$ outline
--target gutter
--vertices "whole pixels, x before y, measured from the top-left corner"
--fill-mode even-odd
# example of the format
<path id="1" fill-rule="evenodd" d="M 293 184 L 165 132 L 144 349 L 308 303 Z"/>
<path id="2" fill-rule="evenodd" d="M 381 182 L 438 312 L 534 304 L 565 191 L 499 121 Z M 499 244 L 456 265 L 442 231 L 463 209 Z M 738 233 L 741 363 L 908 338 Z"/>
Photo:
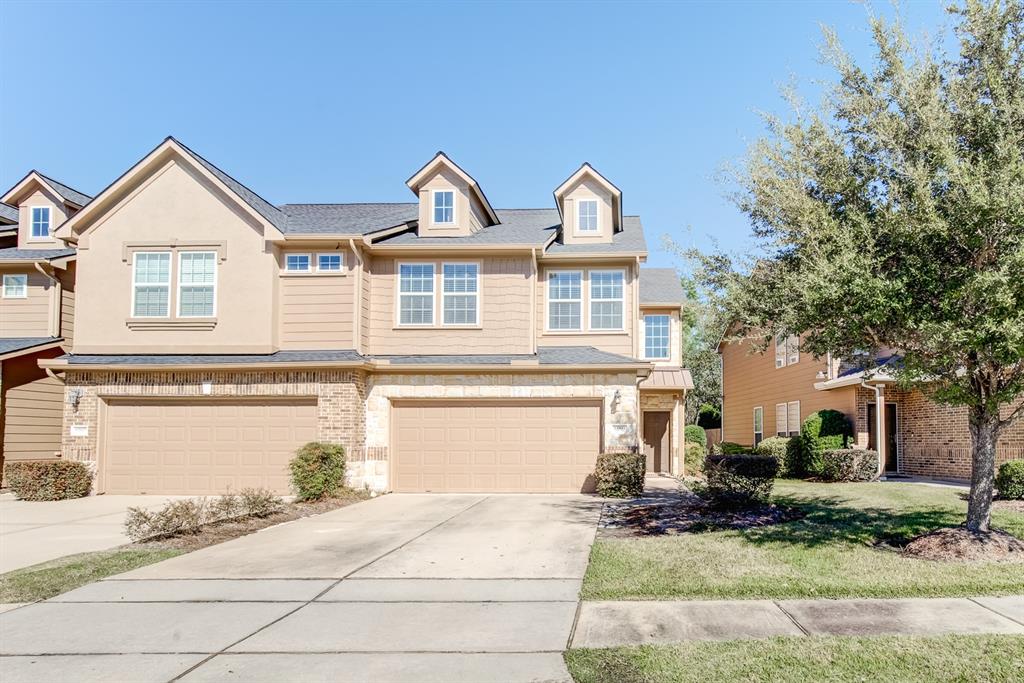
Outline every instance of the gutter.
<path id="1" fill-rule="evenodd" d="M 885 406 L 881 387 L 877 384 L 873 385 L 869 385 L 866 381 L 862 380 L 859 385 L 866 389 L 873 390 L 875 395 L 876 411 L 876 445 L 878 448 L 879 461 L 877 475 L 880 477 L 884 475 L 885 469 L 886 452 L 888 445 L 884 440 L 884 428 Z"/>

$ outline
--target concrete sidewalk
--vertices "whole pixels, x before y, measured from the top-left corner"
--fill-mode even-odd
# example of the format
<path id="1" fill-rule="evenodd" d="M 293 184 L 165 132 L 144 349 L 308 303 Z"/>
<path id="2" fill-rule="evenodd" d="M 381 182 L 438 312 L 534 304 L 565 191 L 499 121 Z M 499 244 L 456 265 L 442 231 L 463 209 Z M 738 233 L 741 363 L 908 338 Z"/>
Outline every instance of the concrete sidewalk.
<path id="1" fill-rule="evenodd" d="M 614 601 L 582 603 L 572 643 L 573 648 L 595 648 L 649 644 L 668 644 L 694 640 L 727 640 L 781 636 L 855 636 L 967 634 L 1024 634 L 1024 596 L 1002 597 L 901 599 L 683 601 Z"/>

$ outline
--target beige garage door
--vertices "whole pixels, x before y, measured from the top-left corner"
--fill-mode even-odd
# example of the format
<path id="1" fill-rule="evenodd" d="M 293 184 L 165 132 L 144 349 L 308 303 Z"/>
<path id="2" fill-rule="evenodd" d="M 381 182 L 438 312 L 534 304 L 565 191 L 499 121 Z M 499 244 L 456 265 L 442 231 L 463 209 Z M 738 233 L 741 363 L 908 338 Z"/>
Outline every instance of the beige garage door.
<path id="1" fill-rule="evenodd" d="M 395 402 L 393 413 L 394 491 L 471 492 L 577 492 L 592 488 L 590 480 L 601 444 L 601 408 L 599 403 L 563 402 L 423 402 Z"/>
<path id="2" fill-rule="evenodd" d="M 101 464 L 108 494 L 217 494 L 249 487 L 265 487 L 280 493 L 289 493 L 287 464 L 298 447 L 317 438 L 317 406 L 314 399 L 306 401 L 276 401 L 264 400 L 224 402 L 208 400 L 180 401 L 110 401 L 107 407 Z"/>

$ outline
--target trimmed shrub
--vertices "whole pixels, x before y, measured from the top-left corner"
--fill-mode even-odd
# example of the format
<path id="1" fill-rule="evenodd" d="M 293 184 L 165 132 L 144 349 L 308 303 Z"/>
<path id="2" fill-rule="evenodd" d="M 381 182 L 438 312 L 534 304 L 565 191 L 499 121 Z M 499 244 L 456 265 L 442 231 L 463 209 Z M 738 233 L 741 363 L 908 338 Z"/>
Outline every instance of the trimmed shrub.
<path id="1" fill-rule="evenodd" d="M 826 409 L 811 414 L 802 424 L 799 442 L 800 449 L 793 460 L 790 472 L 797 476 L 806 476 L 821 475 L 824 452 L 845 449 L 851 433 L 850 423 L 844 414 L 838 411 Z"/>
<path id="2" fill-rule="evenodd" d="M 721 429 L 721 413 L 719 409 L 711 404 L 705 403 L 700 406 L 696 422 L 697 425 L 705 429 Z"/>
<path id="3" fill-rule="evenodd" d="M 684 471 L 689 475 L 694 476 L 704 472 L 705 460 L 707 456 L 706 449 L 698 443 L 686 443 L 684 450 Z"/>
<path id="4" fill-rule="evenodd" d="M 77 461 L 57 460 L 47 461 L 8 461 L 4 467 L 4 480 L 20 500 L 29 501 L 49 501 L 79 498 L 88 495 L 93 477 L 85 464 Z"/>
<path id="5" fill-rule="evenodd" d="M 790 438 L 786 437 L 773 436 L 763 440 L 753 450 L 754 454 L 774 457 L 779 462 L 780 471 L 784 468 L 785 462 L 785 458 Z"/>
<path id="6" fill-rule="evenodd" d="M 710 456 L 707 461 L 705 484 L 696 488 L 696 492 L 712 506 L 719 509 L 741 509 L 769 502 L 778 468 L 778 461 L 773 456 L 751 455 L 722 456 Z"/>
<path id="7" fill-rule="evenodd" d="M 344 486 L 345 464 L 345 452 L 343 447 L 339 445 L 319 442 L 310 442 L 300 448 L 289 464 L 291 473 L 292 485 L 296 492 L 298 499 L 303 501 L 318 500 L 332 495 Z"/>
<path id="8" fill-rule="evenodd" d="M 804 459 L 804 444 L 801 436 L 798 435 L 793 437 L 789 437 L 786 446 L 783 464 L 783 470 L 788 477 L 800 477 L 805 476 Z"/>
<path id="9" fill-rule="evenodd" d="M 627 497 L 640 495 L 643 491 L 646 466 L 646 459 L 641 453 L 603 453 L 598 456 L 595 470 L 596 492 L 603 497 Z"/>
<path id="10" fill-rule="evenodd" d="M 246 516 L 259 518 L 266 517 L 280 511 L 284 505 L 283 500 L 267 489 L 260 489 L 248 488 L 240 491 L 239 497 L 242 509 Z"/>
<path id="11" fill-rule="evenodd" d="M 745 446 L 734 442 L 723 441 L 712 445 L 712 455 L 737 455 L 750 454 L 753 452 L 753 448 L 749 446 Z"/>
<path id="12" fill-rule="evenodd" d="M 841 482 L 859 482 L 872 481 L 878 476 L 879 454 L 872 450 L 848 448 L 826 451 L 823 456 L 823 462 L 821 475 L 826 481 Z"/>
<path id="13" fill-rule="evenodd" d="M 1004 463 L 999 467 L 995 482 L 999 493 L 1000 497 L 1006 499 L 1015 499 L 1020 500 L 1024 499 L 1024 460 L 1015 460 Z"/>
<path id="14" fill-rule="evenodd" d="M 687 425 L 684 429 L 685 444 L 695 443 L 699 444 L 706 449 L 707 445 L 707 437 L 704 428 L 696 425 Z"/>
<path id="15" fill-rule="evenodd" d="M 244 489 L 237 494 L 227 493 L 215 499 L 202 498 L 171 501 L 158 510 L 147 510 L 143 508 L 129 508 L 125 522 L 125 533 L 133 541 L 149 540 L 184 534 L 196 534 L 207 524 L 249 517 L 265 517 L 280 511 L 284 505 L 283 500 L 267 489 Z"/>

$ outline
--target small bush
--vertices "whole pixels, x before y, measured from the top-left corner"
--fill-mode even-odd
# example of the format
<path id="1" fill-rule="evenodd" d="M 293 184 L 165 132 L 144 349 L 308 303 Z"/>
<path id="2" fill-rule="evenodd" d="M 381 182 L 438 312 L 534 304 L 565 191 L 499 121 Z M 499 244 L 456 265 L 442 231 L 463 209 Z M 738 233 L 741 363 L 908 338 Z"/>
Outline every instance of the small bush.
<path id="1" fill-rule="evenodd" d="M 995 481 L 1000 497 L 1006 499 L 1015 499 L 1019 500 L 1024 499 L 1024 460 L 1014 460 L 1002 464 L 999 468 Z"/>
<path id="2" fill-rule="evenodd" d="M 345 452 L 343 447 L 339 445 L 319 442 L 310 442 L 299 449 L 289 465 L 291 473 L 292 484 L 299 500 L 309 501 L 331 496 L 344 486 L 345 464 Z"/>
<path id="3" fill-rule="evenodd" d="M 785 437 L 774 436 L 763 440 L 754 449 L 753 454 L 773 457 L 778 461 L 780 474 L 784 470 L 785 466 L 787 448 L 791 438 Z"/>
<path id="4" fill-rule="evenodd" d="M 687 425 L 684 430 L 685 442 L 686 444 L 695 443 L 702 445 L 706 450 L 707 444 L 707 437 L 704 428 L 696 425 Z"/>
<path id="5" fill-rule="evenodd" d="M 125 523 L 125 533 L 134 542 L 185 534 L 196 534 L 207 524 L 247 517 L 266 517 L 281 510 L 284 504 L 282 499 L 266 489 L 243 489 L 238 495 L 227 493 L 215 499 L 201 498 L 170 501 L 162 508 L 152 511 L 137 507 L 129 508 Z"/>
<path id="6" fill-rule="evenodd" d="M 737 455 L 733 456 L 712 456 L 708 458 L 706 469 L 706 482 L 695 491 L 716 509 L 741 509 L 767 503 L 772 491 L 775 477 L 778 471 L 778 462 L 774 457 L 757 455 Z"/>
<path id="7" fill-rule="evenodd" d="M 848 448 L 826 451 L 824 455 L 821 475 L 826 481 L 843 482 L 857 482 L 872 481 L 878 476 L 879 454 L 872 450 Z"/>
<path id="8" fill-rule="evenodd" d="M 646 466 L 646 459 L 641 453 L 603 453 L 598 456 L 595 470 L 596 492 L 603 497 L 627 497 L 640 495 L 643 491 Z"/>
<path id="9" fill-rule="evenodd" d="M 63 460 L 51 460 L 47 461 L 8 461 L 4 467 L 4 480 L 20 500 L 29 501 L 51 501 L 78 498 L 86 496 L 91 488 L 92 476 L 87 466 L 82 462 Z"/>
<path id="10" fill-rule="evenodd" d="M 282 499 L 267 489 L 260 489 L 248 488 L 240 491 L 239 498 L 245 515 L 259 518 L 266 517 L 279 511 L 283 508 L 284 504 Z"/>
<path id="11" fill-rule="evenodd" d="M 684 469 L 687 474 L 693 476 L 697 475 L 703 472 L 707 455 L 705 448 L 697 443 L 686 443 L 684 450 Z"/>
<path id="12" fill-rule="evenodd" d="M 751 454 L 754 449 L 750 446 L 746 446 L 733 442 L 724 441 L 712 445 L 711 451 L 712 455 L 734 455 Z"/>
<path id="13" fill-rule="evenodd" d="M 787 462 L 787 466 L 792 465 L 792 469 L 787 468 L 794 476 L 807 476 L 820 475 L 822 471 L 824 453 L 831 450 L 845 449 L 851 433 L 850 423 L 844 414 L 838 411 L 826 409 L 813 413 L 803 422 L 798 443 L 799 451 L 795 451 L 792 460 Z"/>
<path id="14" fill-rule="evenodd" d="M 705 403 L 700 406 L 697 419 L 696 424 L 706 429 L 717 429 L 721 428 L 721 413 L 719 409 L 711 404 Z"/>
<path id="15" fill-rule="evenodd" d="M 219 520 L 235 518 L 243 515 L 245 509 L 242 501 L 238 495 L 229 492 L 214 499 L 210 505 L 210 512 L 212 517 Z"/>

